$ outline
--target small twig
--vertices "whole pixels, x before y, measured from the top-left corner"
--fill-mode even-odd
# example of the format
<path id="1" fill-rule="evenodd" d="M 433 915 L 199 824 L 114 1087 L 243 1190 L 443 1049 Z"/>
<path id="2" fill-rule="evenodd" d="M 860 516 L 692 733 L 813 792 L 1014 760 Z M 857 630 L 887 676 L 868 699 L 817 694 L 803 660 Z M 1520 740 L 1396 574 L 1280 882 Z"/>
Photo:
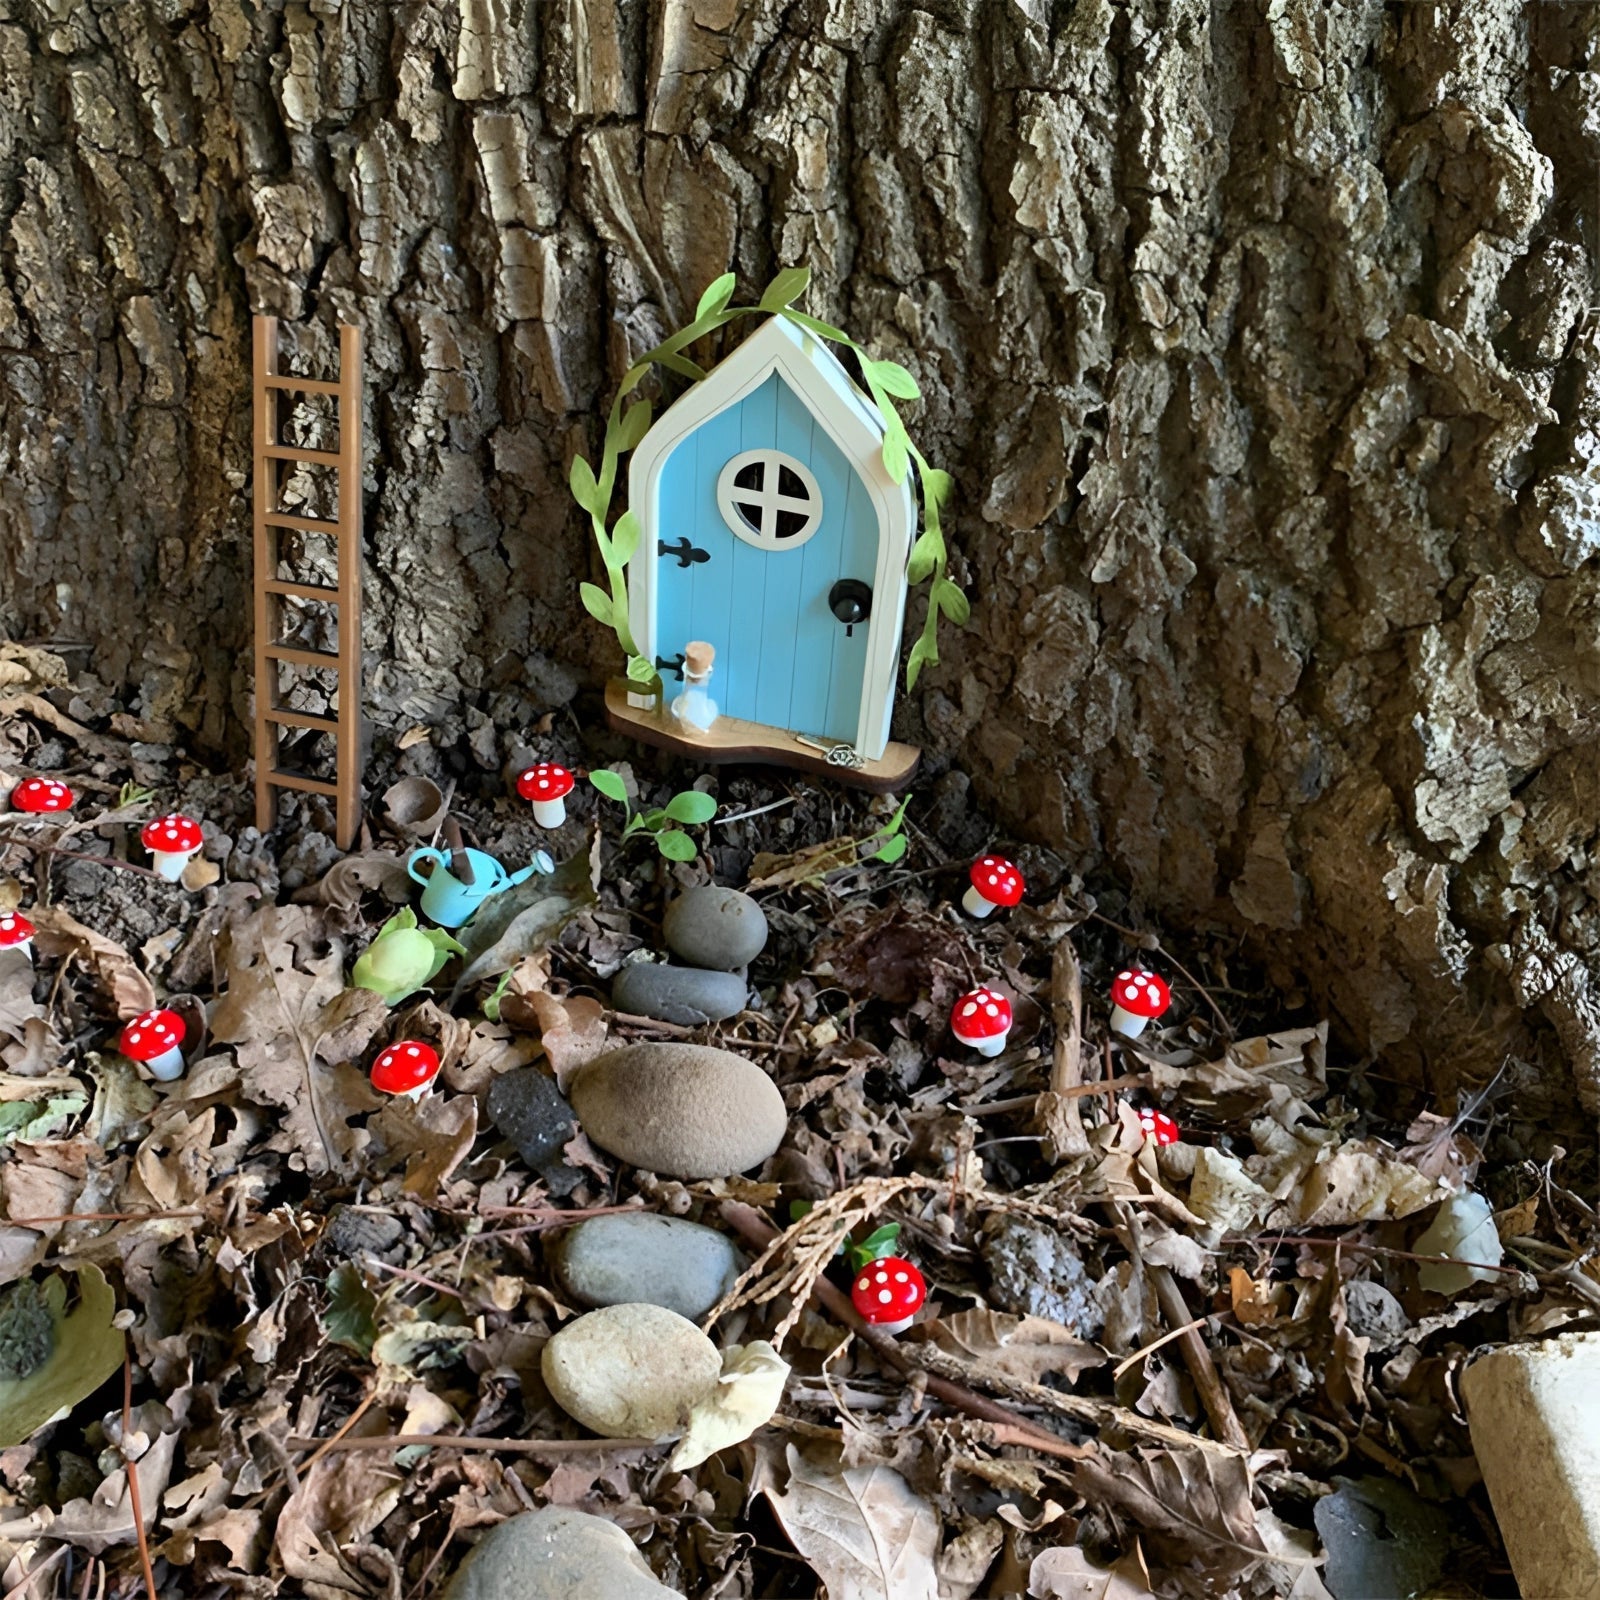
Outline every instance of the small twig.
<path id="1" fill-rule="evenodd" d="M 67 1554 L 71 1546 L 62 1543 L 41 1562 L 23 1577 L 19 1583 L 7 1590 L 0 1600 L 18 1600 L 32 1585 L 55 1567 Z"/>
<path id="2" fill-rule="evenodd" d="M 795 796 L 791 795 L 765 805 L 714 819 L 714 825 L 724 826 L 768 813 L 794 803 Z"/>
<path id="3" fill-rule="evenodd" d="M 1120 1379 L 1122 1375 L 1149 1355 L 1193 1329 L 1197 1329 L 1209 1319 L 1203 1315 L 1179 1327 L 1174 1328 L 1130 1355 L 1114 1367 L 1112 1373 L 1113 1382 Z"/>
<path id="4" fill-rule="evenodd" d="M 1046 1137 L 1045 1154 L 1053 1163 L 1087 1154 L 1090 1148 L 1077 1095 L 1070 1093 L 1082 1084 L 1082 989 L 1080 964 L 1070 939 L 1063 934 L 1054 948 L 1048 1002 L 1054 1031 L 1049 1087 L 1039 1098 L 1034 1126 Z"/>
<path id="5" fill-rule="evenodd" d="M 369 1390 L 358 1406 L 332 1436 L 320 1446 L 299 1470 L 308 1475 L 321 1459 L 343 1439 L 347 1436 L 376 1400 L 376 1390 Z"/>
<path id="6" fill-rule="evenodd" d="M 1180 1349 L 1217 1436 L 1223 1442 L 1244 1452 L 1251 1450 L 1250 1439 L 1239 1420 L 1230 1396 L 1217 1370 L 1209 1348 L 1198 1331 L 1205 1319 L 1191 1320 L 1191 1312 L 1169 1268 L 1147 1263 L 1146 1268 L 1164 1315 L 1173 1324 Z"/>
<path id="7" fill-rule="evenodd" d="M 656 1446 L 656 1441 L 637 1439 L 536 1440 L 479 1436 L 420 1434 L 397 1434 L 340 1438 L 336 1436 L 326 1439 L 291 1437 L 285 1443 L 290 1450 L 297 1450 L 319 1446 L 330 1451 L 407 1448 L 419 1446 L 480 1452 L 497 1452 L 560 1456 L 578 1454 L 607 1449 L 648 1449 Z"/>
<path id="8" fill-rule="evenodd" d="M 138 1549 L 148 1600 L 158 1600 L 155 1582 L 142 1511 L 137 1462 L 124 1455 L 125 1470 Z M 122 1447 L 126 1450 L 132 1433 L 131 1414 L 132 1373 L 131 1346 L 125 1334 L 124 1372 L 124 1388 L 122 1406 Z"/>
<path id="9" fill-rule="evenodd" d="M 159 880 L 161 875 L 148 868 L 111 856 L 73 851 L 54 846 L 34 847 L 23 844 L 23 848 L 32 849 L 35 854 L 70 858 Z"/>
<path id="10" fill-rule="evenodd" d="M 1425 1264 L 1453 1266 L 1470 1266 L 1481 1270 L 1522 1275 L 1526 1269 L 1507 1265 L 1463 1261 L 1453 1257 L 1442 1255 L 1428 1255 L 1357 1241 L 1285 1234 L 1273 1235 L 1275 1244 L 1295 1244 L 1339 1250 L 1357 1250 Z M 1231 1243 L 1260 1243 L 1260 1239 L 1242 1240 L 1231 1241 Z"/>
<path id="11" fill-rule="evenodd" d="M 426 1287 L 435 1292 L 457 1300 L 464 1305 L 468 1305 L 487 1310 L 498 1309 L 459 1288 L 453 1288 L 436 1280 L 410 1269 L 389 1264 L 370 1254 L 364 1254 L 362 1263 L 375 1270 L 391 1274 L 402 1279 Z"/>
<path id="12" fill-rule="evenodd" d="M 96 1212 L 20 1218 L 0 1218 L 0 1222 L 10 1225 L 33 1227 L 41 1225 L 87 1221 L 129 1221 L 162 1220 L 173 1217 L 204 1217 L 205 1213 L 199 1210 L 173 1210 L 132 1213 L 128 1212 Z"/>

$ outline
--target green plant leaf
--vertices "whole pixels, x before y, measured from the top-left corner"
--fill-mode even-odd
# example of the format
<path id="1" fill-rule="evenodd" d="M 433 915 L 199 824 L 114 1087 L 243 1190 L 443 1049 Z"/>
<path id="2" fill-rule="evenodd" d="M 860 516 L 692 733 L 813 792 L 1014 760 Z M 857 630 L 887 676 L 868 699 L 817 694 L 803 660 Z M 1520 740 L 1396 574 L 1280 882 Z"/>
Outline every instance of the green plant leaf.
<path id="1" fill-rule="evenodd" d="M 907 836 L 903 834 L 896 834 L 887 840 L 883 847 L 874 853 L 873 859 L 886 864 L 891 864 L 900 860 L 906 854 L 909 844 Z"/>
<path id="2" fill-rule="evenodd" d="M 883 437 L 882 456 L 885 468 L 896 484 L 904 482 L 909 466 L 909 454 L 903 431 L 892 427 Z"/>
<path id="3" fill-rule="evenodd" d="M 912 400 L 920 398 L 920 390 L 912 374 L 896 362 L 889 360 L 877 360 L 864 364 L 864 370 L 889 394 L 898 398 Z"/>
<path id="4" fill-rule="evenodd" d="M 630 407 L 623 417 L 614 442 L 618 454 L 633 451 L 649 429 L 652 418 L 652 406 L 648 400 L 641 400 Z"/>
<path id="5" fill-rule="evenodd" d="M 707 375 L 705 370 L 688 358 L 674 352 L 664 352 L 656 357 L 658 363 L 694 382 L 702 381 Z"/>
<path id="6" fill-rule="evenodd" d="M 612 770 L 603 768 L 592 770 L 589 775 L 589 781 L 594 788 L 607 798 L 627 806 L 628 802 L 626 786 L 623 779 Z"/>
<path id="7" fill-rule="evenodd" d="M 737 285 L 737 275 L 730 271 L 716 278 L 704 291 L 696 307 L 695 316 L 696 321 L 724 310 L 730 301 Z"/>
<path id="8" fill-rule="evenodd" d="M 870 1263 L 892 1253 L 901 1229 L 897 1223 L 889 1223 L 878 1228 L 861 1240 L 848 1245 L 847 1250 L 853 1269 L 858 1270 Z"/>
<path id="9" fill-rule="evenodd" d="M 54 1273 L 39 1286 L 16 1284 L 6 1302 L 0 1344 L 9 1365 L 0 1380 L 0 1448 L 21 1444 L 59 1412 L 67 1411 L 89 1396 L 124 1363 L 125 1335 L 113 1325 L 117 1299 L 98 1267 L 86 1264 L 76 1268 L 80 1300 L 71 1314 L 64 1314 L 68 1280 Z M 31 1347 L 39 1360 L 21 1364 Z"/>
<path id="10" fill-rule="evenodd" d="M 713 797 L 698 790 L 679 792 L 671 798 L 665 808 L 665 816 L 676 822 L 692 825 L 706 823 L 716 814 L 717 802 Z"/>
<path id="11" fill-rule="evenodd" d="M 912 548 L 907 567 L 908 582 L 914 585 L 923 582 L 932 575 L 943 553 L 942 538 L 925 531 L 917 539 Z"/>
<path id="12" fill-rule="evenodd" d="M 776 313 L 786 308 L 807 289 L 810 279 L 810 269 L 806 265 L 782 269 L 766 288 L 760 299 L 759 308 L 763 311 Z"/>
<path id="13" fill-rule="evenodd" d="M 486 1019 L 492 1023 L 497 1023 L 500 1019 L 501 1003 L 511 981 L 511 976 L 508 972 L 502 975 L 493 992 L 484 1000 L 482 1008 Z"/>
<path id="14" fill-rule="evenodd" d="M 953 480 L 949 474 L 939 469 L 928 467 L 922 473 L 922 486 L 924 502 L 930 502 L 936 507 L 942 507 L 947 501 L 953 489 Z"/>
<path id="15" fill-rule="evenodd" d="M 613 605 L 610 596 L 596 585 L 588 582 L 581 582 L 580 587 L 580 598 L 585 608 L 596 620 L 609 627 L 614 625 Z"/>
<path id="16" fill-rule="evenodd" d="M 356 1268 L 347 1263 L 341 1263 L 330 1272 L 327 1282 L 329 1293 L 329 1308 L 321 1320 L 325 1335 L 331 1342 L 343 1345 L 364 1357 L 369 1357 L 379 1333 L 375 1318 L 376 1298 L 365 1284 Z"/>
<path id="17" fill-rule="evenodd" d="M 931 598 L 945 616 L 958 626 L 964 626 L 970 615 L 970 602 L 958 586 L 951 579 L 942 579 L 933 589 Z"/>
<path id="18" fill-rule="evenodd" d="M 929 629 L 925 629 L 913 644 L 907 660 L 906 681 L 908 691 L 914 688 L 923 666 L 930 663 L 937 664 L 938 660 L 937 649 Z"/>
<path id="19" fill-rule="evenodd" d="M 605 511 L 604 503 L 599 503 L 599 487 L 592 468 L 583 456 L 579 455 L 574 457 L 569 473 L 569 486 L 576 502 L 594 517 L 603 518 Z"/>
<path id="20" fill-rule="evenodd" d="M 860 349 L 855 341 L 844 331 L 822 320 L 803 312 L 797 311 L 791 306 L 784 309 L 782 314 L 790 320 L 814 333 L 852 349 Z"/>
<path id="21" fill-rule="evenodd" d="M 695 843 L 688 835 L 676 829 L 667 829 L 655 835 L 656 844 L 661 855 L 669 859 L 686 862 L 694 860 L 698 853 Z"/>
<path id="22" fill-rule="evenodd" d="M 650 661 L 642 656 L 635 655 L 628 658 L 626 669 L 626 675 L 630 682 L 641 685 L 651 684 L 657 680 L 656 670 Z"/>
<path id="23" fill-rule="evenodd" d="M 612 531 L 612 542 L 618 566 L 626 564 L 637 550 L 642 531 L 640 520 L 635 512 L 629 508 L 619 518 Z"/>

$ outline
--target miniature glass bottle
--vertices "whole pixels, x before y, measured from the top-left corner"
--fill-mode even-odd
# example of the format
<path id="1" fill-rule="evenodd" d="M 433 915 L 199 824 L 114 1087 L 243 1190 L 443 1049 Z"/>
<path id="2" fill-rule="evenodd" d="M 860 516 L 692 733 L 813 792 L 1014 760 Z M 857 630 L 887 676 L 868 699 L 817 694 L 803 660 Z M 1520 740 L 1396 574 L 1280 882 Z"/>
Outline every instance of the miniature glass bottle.
<path id="1" fill-rule="evenodd" d="M 687 644 L 684 651 L 684 688 L 671 702 L 671 711 L 675 719 L 696 731 L 707 732 L 718 719 L 718 708 L 708 691 L 715 651 L 710 643 L 695 641 Z"/>

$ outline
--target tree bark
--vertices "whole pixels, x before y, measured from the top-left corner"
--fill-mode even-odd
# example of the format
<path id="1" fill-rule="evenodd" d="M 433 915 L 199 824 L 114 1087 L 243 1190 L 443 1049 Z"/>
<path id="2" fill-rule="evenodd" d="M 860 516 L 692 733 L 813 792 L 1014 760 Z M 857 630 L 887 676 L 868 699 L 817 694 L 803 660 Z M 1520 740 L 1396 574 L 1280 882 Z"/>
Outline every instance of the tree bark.
<path id="1" fill-rule="evenodd" d="M 329 371 L 338 319 L 359 319 L 368 337 L 367 708 L 384 738 L 425 720 L 496 767 L 495 727 L 613 669 L 615 648 L 575 599 L 595 560 L 563 484 L 629 358 L 687 317 L 703 284 L 732 265 L 749 287 L 802 260 L 815 270 L 809 307 L 914 371 L 926 397 L 909 420 L 928 455 L 958 480 L 949 528 L 975 617 L 900 711 L 898 732 L 963 765 L 1005 826 L 1125 880 L 1151 916 L 1236 930 L 1284 982 L 1307 975 L 1367 1048 L 1476 1074 L 1498 1063 L 1526 1011 L 1540 1015 L 1600 1110 L 1600 915 L 1592 866 L 1600 817 L 1600 332 L 1593 318 L 1600 134 L 1600 11 L 1591 5 L 1343 0 L 342 0 L 0 0 L 0 631 L 81 647 L 75 663 L 138 693 L 147 730 L 242 762 L 248 697 L 249 313 L 288 318 L 301 370 Z"/>

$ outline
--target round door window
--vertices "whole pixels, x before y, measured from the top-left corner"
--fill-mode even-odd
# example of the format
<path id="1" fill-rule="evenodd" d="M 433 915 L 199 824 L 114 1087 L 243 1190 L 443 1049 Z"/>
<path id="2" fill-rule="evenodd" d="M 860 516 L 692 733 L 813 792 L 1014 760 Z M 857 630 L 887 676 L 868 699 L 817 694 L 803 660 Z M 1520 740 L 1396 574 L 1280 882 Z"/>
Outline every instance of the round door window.
<path id="1" fill-rule="evenodd" d="M 718 508 L 734 536 L 757 548 L 776 551 L 798 548 L 817 532 L 822 513 L 821 491 L 813 474 L 801 461 L 771 448 L 743 452 L 725 463 L 717 483 Z"/>

